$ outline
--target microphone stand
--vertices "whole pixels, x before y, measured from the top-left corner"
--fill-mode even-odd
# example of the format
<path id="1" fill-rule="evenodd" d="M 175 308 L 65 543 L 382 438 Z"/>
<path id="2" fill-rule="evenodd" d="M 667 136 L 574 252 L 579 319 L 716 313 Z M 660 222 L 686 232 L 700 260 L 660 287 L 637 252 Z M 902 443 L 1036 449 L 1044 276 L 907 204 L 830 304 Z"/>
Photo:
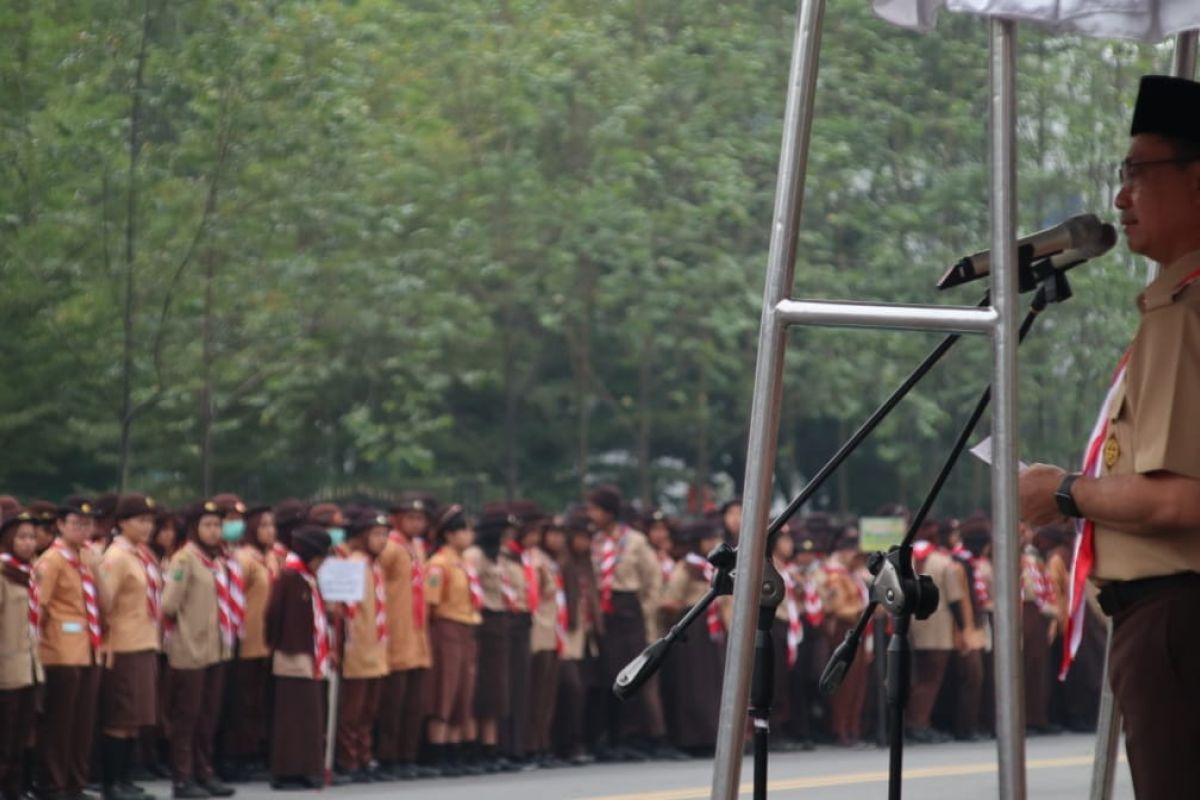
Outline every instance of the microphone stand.
<path id="1" fill-rule="evenodd" d="M 772 628 L 777 608 L 784 599 L 787 586 L 769 558 L 765 566 L 755 641 L 755 658 L 749 712 L 753 727 L 754 775 L 754 800 L 767 800 L 769 721 L 774 691 L 774 645 Z M 658 670 L 673 644 L 694 620 L 704 613 L 719 596 L 732 593 L 735 576 L 736 551 L 726 543 L 721 543 L 706 558 L 716 568 L 707 593 L 661 638 L 649 646 L 621 670 L 614 682 L 613 691 L 620 700 L 627 700 Z"/>
<path id="2" fill-rule="evenodd" d="M 886 554 L 877 552 L 868 556 L 868 569 L 873 576 L 871 598 L 855 626 L 831 655 L 819 683 L 822 693 L 829 696 L 839 688 L 857 653 L 862 634 L 878 606 L 883 605 L 893 620 L 893 633 L 887 649 L 887 691 L 889 746 L 889 800 L 901 800 L 904 735 L 904 716 L 910 689 L 911 651 L 909 632 L 912 617 L 922 620 L 928 618 L 938 607 L 938 590 L 929 576 L 915 574 L 912 555 L 912 543 L 990 401 L 990 385 L 982 394 L 966 424 L 962 428 L 946 460 L 911 522 L 901 543 L 890 548 Z M 1018 343 L 1024 340 L 1036 318 L 1050 302 L 1061 302 L 1071 297 L 1071 289 L 1064 274 L 1056 273 L 1047 277 L 1040 287 L 1019 331 Z"/>

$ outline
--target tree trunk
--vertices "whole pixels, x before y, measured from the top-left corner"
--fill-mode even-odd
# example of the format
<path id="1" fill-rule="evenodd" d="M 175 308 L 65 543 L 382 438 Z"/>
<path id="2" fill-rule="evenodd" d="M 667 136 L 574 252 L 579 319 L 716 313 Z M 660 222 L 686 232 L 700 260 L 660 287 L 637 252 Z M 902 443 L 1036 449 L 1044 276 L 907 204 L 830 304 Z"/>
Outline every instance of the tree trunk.
<path id="1" fill-rule="evenodd" d="M 652 430 L 652 383 L 653 379 L 651 351 L 648 346 L 643 353 L 639 363 L 638 390 L 638 403 L 639 407 L 637 445 L 638 477 L 639 495 L 644 508 L 653 506 L 654 494 L 651 473 L 651 460 L 650 445 Z"/>
<path id="2" fill-rule="evenodd" d="M 132 395 L 133 383 L 133 357 L 136 309 L 135 282 L 137 195 L 137 176 L 141 145 L 140 137 L 141 127 L 142 94 L 150 28 L 150 2 L 144 2 L 141 39 L 137 58 L 130 114 L 127 209 L 125 237 L 125 281 L 122 314 L 123 332 L 122 358 L 119 471 L 119 490 L 123 492 L 128 484 L 131 453 L 131 438 L 135 412 Z"/>

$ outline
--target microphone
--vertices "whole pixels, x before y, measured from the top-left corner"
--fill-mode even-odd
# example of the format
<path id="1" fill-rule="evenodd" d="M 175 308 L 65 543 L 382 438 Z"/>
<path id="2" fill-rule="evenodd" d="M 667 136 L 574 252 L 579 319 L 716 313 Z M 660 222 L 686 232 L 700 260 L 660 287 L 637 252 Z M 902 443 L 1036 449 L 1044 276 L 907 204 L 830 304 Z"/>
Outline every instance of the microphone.
<path id="1" fill-rule="evenodd" d="M 1103 224 L 1093 213 L 1072 217 L 1057 225 L 1017 240 L 1018 251 L 1029 249 L 1029 259 L 1039 259 L 1072 250 L 1088 250 L 1096 248 L 1105 235 Z M 990 273 L 991 252 L 984 250 L 967 257 L 950 267 L 937 283 L 937 289 L 943 290 L 980 278 Z"/>
<path id="2" fill-rule="evenodd" d="M 1117 242 L 1117 233 L 1114 225 L 1103 223 L 1096 237 L 1082 246 L 1066 250 L 1033 263 L 1028 270 L 1022 269 L 1019 274 L 1019 292 L 1023 293 L 1033 290 L 1042 282 L 1056 273 L 1063 273 L 1087 261 L 1102 256 L 1114 248 Z"/>

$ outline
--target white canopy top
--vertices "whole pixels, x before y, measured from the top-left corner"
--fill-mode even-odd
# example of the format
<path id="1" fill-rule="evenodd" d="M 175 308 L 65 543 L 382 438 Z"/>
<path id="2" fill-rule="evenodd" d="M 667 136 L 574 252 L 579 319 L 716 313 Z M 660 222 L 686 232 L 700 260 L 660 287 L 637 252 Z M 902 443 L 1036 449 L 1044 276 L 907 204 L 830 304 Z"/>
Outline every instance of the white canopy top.
<path id="1" fill-rule="evenodd" d="M 1200 0 L 873 0 L 874 10 L 884 20 L 901 27 L 927 31 L 934 29 L 938 10 L 944 6 L 952 12 L 962 12 L 1036 22 L 1056 29 L 1098 38 L 1119 38 L 1155 42 L 1188 30 L 1200 29 Z"/>

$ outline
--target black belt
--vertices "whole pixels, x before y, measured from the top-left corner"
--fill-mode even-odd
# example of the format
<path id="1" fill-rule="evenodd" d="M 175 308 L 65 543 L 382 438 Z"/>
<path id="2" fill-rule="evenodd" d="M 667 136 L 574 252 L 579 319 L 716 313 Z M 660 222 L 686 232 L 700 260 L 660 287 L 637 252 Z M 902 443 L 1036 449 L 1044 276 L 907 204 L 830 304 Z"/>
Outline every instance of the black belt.
<path id="1" fill-rule="evenodd" d="M 1107 583 L 1100 588 L 1098 598 L 1099 604 L 1106 615 L 1111 616 L 1128 609 L 1140 601 L 1154 594 L 1168 589 L 1191 584 L 1200 584 L 1200 573 L 1192 572 L 1184 572 L 1165 576 L 1161 576 L 1125 581 L 1114 581 Z"/>

